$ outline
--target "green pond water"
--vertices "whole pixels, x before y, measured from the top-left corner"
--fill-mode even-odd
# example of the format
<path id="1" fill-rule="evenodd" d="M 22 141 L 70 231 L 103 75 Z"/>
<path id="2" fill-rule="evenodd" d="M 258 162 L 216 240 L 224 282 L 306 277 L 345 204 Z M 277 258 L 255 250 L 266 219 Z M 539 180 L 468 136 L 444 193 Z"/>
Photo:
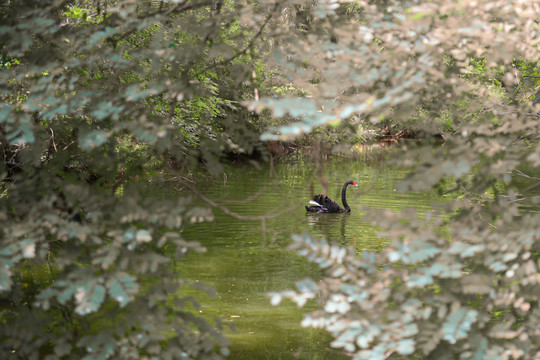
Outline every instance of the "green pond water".
<path id="1" fill-rule="evenodd" d="M 316 238 L 325 238 L 343 245 L 351 245 L 360 250 L 379 250 L 385 246 L 385 240 L 377 237 L 377 230 L 364 220 L 364 214 L 356 208 L 362 206 L 395 210 L 414 207 L 421 213 L 432 208 L 430 204 L 443 201 L 435 192 L 401 194 L 394 190 L 395 183 L 406 175 L 407 170 L 379 165 L 379 161 L 354 159 L 337 156 L 329 156 L 319 160 L 323 166 L 322 174 L 329 179 L 328 196 L 340 203 L 341 188 L 346 179 L 354 179 L 358 187 L 348 186 L 347 196 L 352 212 L 343 214 L 320 214 L 306 213 L 304 206 L 310 199 L 313 191 L 318 194 L 324 190 L 317 180 L 317 168 L 308 156 L 273 165 L 231 167 L 221 177 L 206 188 L 198 188 L 202 193 L 235 213 L 245 216 L 256 216 L 284 212 L 280 216 L 262 221 L 241 220 L 214 208 L 215 221 L 191 225 L 182 233 L 185 239 L 202 243 L 208 249 L 205 253 L 191 255 L 176 264 L 180 277 L 214 286 L 218 297 L 210 298 L 194 290 L 190 291 L 201 303 L 200 315 L 209 318 L 220 317 L 225 325 L 225 333 L 231 342 L 229 359 L 348 359 L 341 351 L 330 347 L 331 336 L 323 330 L 300 327 L 302 315 L 317 308 L 315 301 L 300 309 L 287 299 L 278 306 L 270 305 L 267 292 L 294 288 L 294 282 L 309 277 L 316 280 L 320 277 L 321 269 L 287 249 L 292 235 L 307 231 Z M 369 192 L 357 196 L 371 185 L 378 173 L 378 178 Z"/>

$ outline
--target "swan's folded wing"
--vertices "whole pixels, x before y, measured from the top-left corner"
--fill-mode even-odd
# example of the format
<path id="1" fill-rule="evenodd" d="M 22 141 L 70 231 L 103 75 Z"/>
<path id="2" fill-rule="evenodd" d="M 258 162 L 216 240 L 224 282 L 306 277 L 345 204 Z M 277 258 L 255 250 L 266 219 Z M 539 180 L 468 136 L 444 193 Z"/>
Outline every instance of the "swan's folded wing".
<path id="1" fill-rule="evenodd" d="M 321 195 L 316 195 L 313 200 L 321 205 L 321 207 L 325 208 L 325 211 L 332 212 L 339 212 L 341 211 L 341 207 L 335 202 L 327 196 Z"/>

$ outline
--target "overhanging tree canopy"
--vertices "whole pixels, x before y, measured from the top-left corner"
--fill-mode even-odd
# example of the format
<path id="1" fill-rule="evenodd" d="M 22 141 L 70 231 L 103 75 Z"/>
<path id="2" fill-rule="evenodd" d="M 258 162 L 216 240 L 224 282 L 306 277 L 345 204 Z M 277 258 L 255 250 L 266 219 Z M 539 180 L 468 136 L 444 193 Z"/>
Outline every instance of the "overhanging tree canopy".
<path id="1" fill-rule="evenodd" d="M 164 275 L 171 255 L 179 259 L 190 251 L 204 251 L 199 245 L 185 242 L 177 230 L 193 221 L 212 220 L 209 210 L 193 206 L 188 195 L 172 201 L 142 196 L 153 169 L 171 166 L 183 176 L 202 161 L 212 174 L 221 171 L 220 154 L 225 149 L 251 154 L 257 147 L 257 131 L 266 131 L 262 139 L 288 138 L 340 119 L 407 126 L 442 135 L 446 144 L 439 148 L 406 146 L 394 162 L 417 167 L 398 187 L 405 192 L 435 188 L 459 193 L 461 199 L 442 211 L 448 232 L 435 231 L 431 218 L 421 223 L 414 214 L 379 214 L 372 217 L 374 223 L 389 230 L 390 245 L 385 252 L 360 259 L 337 248 L 329 257 L 325 243 L 312 244 L 309 236 L 297 238 L 296 246 L 321 254 L 332 270 L 328 282 L 299 284 L 300 298 L 312 297 L 319 286 L 329 307 L 304 321 L 304 325 L 325 327 L 336 334 L 335 345 L 366 359 L 422 351 L 424 355 L 458 353 L 465 357 L 530 356 L 537 351 L 533 340 L 538 322 L 538 220 L 535 214 L 520 217 L 518 204 L 536 204 L 535 186 L 540 163 L 538 82 L 539 4 L 528 1 L 445 2 L 389 1 L 274 1 L 270 2 L 142 1 L 129 2 L 9 1 L 0 5 L 0 142 L 2 149 L 0 213 L 0 294 L 8 306 L 3 309 L 1 353 L 23 357 L 82 358 L 156 356 L 166 358 L 216 358 L 227 354 L 226 342 L 214 327 L 186 312 L 184 299 L 171 304 L 168 295 L 179 282 Z M 52 277 L 43 283 L 33 283 L 19 274 L 29 262 L 48 268 Z M 265 113 L 258 117 L 248 110 L 270 109 L 273 116 L 297 119 L 287 126 L 267 129 Z M 115 327 L 92 333 L 89 326 L 108 318 L 113 311 Z M 292 91 L 271 92 L 273 85 L 287 83 Z M 161 275 L 162 282 L 147 288 L 144 280 Z M 389 271 L 373 272 L 379 263 L 389 263 Z M 176 335 L 163 337 L 173 327 Z M 284 296 L 275 293 L 274 303 Z"/>

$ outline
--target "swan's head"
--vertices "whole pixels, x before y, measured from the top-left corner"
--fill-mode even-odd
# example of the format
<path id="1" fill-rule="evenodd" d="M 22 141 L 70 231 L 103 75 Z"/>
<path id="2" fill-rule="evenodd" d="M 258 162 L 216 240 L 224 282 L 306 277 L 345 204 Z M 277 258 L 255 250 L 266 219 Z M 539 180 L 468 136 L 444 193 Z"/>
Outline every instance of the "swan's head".
<path id="1" fill-rule="evenodd" d="M 355 182 L 354 180 L 347 180 L 346 185 L 351 185 L 351 184 L 355 186 L 358 186 Z"/>

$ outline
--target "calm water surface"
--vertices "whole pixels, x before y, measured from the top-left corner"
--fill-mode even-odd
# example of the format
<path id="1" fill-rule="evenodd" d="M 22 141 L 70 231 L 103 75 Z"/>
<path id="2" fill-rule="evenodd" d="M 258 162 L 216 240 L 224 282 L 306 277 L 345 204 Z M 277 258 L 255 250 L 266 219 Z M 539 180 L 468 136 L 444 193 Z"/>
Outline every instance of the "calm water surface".
<path id="1" fill-rule="evenodd" d="M 199 189 L 205 195 L 240 215 L 253 216 L 283 212 L 282 215 L 264 222 L 241 220 L 214 209 L 215 222 L 192 225 L 183 232 L 184 239 L 202 243 L 207 249 L 207 253 L 191 256 L 178 263 L 178 272 L 184 278 L 203 282 L 217 289 L 217 298 L 209 298 L 198 292 L 185 290 L 198 298 L 201 304 L 200 314 L 209 318 L 220 317 L 226 325 L 225 332 L 231 343 L 231 359 L 348 359 L 341 351 L 330 348 L 331 336 L 322 330 L 301 328 L 299 324 L 303 314 L 316 309 L 316 303 L 309 303 L 301 310 L 288 300 L 275 307 L 269 304 L 268 292 L 293 288 L 295 281 L 308 277 L 315 279 L 320 277 L 320 269 L 287 249 L 292 234 L 306 231 L 316 238 L 322 237 L 346 245 L 351 245 L 358 249 L 378 250 L 384 247 L 386 241 L 376 236 L 377 230 L 363 220 L 363 213 L 356 208 L 362 206 L 397 210 L 414 206 L 420 213 L 431 208 L 430 204 L 442 201 L 434 192 L 402 194 L 394 191 L 394 184 L 406 174 L 406 170 L 389 167 L 379 168 L 376 162 L 356 160 L 336 156 L 324 159 L 323 175 L 329 180 L 328 195 L 341 204 L 340 195 L 344 180 L 353 179 L 359 186 L 348 186 L 347 198 L 353 212 L 346 214 L 307 214 L 303 206 L 311 197 L 311 192 L 320 193 L 324 190 L 317 180 L 316 167 L 308 157 L 260 168 L 245 166 L 227 169 L 220 180 L 213 183 L 211 187 Z M 362 190 L 369 187 L 378 172 L 378 178 L 369 192 L 358 196 Z"/>

